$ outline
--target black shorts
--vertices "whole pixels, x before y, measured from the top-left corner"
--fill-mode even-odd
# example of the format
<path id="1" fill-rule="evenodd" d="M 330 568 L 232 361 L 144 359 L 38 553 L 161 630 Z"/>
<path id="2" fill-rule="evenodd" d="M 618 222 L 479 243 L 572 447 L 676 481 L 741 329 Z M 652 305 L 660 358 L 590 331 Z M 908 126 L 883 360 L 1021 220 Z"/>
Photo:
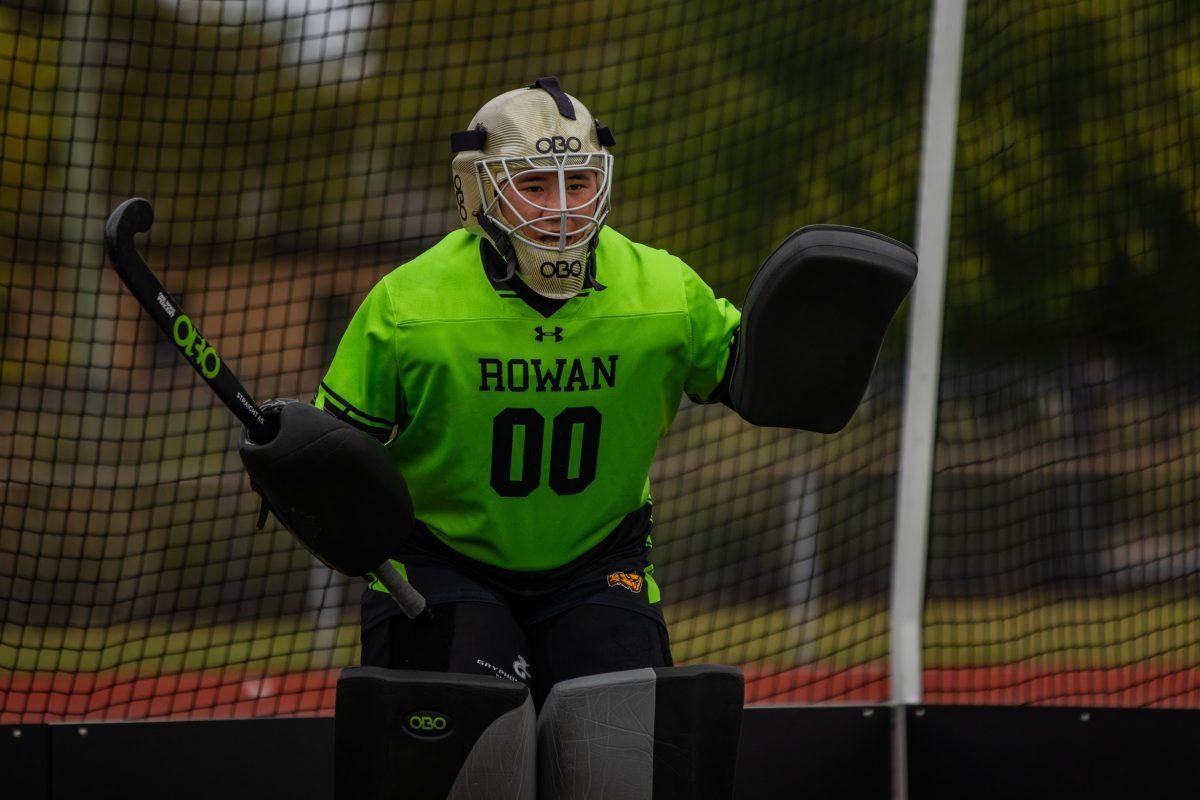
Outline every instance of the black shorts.
<path id="1" fill-rule="evenodd" d="M 363 599 L 362 664 L 382 667 L 492 675 L 528 685 L 539 709 L 552 685 L 562 680 L 604 672 L 673 665 L 650 561 L 649 506 L 629 515 L 600 545 L 564 567 L 540 573 L 516 573 L 481 564 L 452 551 L 423 527 L 411 537 L 401 555 L 410 582 L 425 595 L 435 614 L 431 621 L 410 621 L 387 594 L 368 588 Z"/>
<path id="2" fill-rule="evenodd" d="M 453 550 L 419 523 L 396 558 L 404 564 L 407 580 L 433 605 L 457 602 L 483 602 L 507 607 L 522 627 L 532 625 L 585 603 L 619 607 L 663 621 L 658 587 L 650 560 L 651 542 L 651 517 L 649 504 L 627 515 L 608 537 L 578 558 L 556 569 L 536 572 L 516 572 L 477 562 Z M 362 598 L 362 626 L 365 631 L 402 612 L 388 593 L 367 587 Z"/>
<path id="3" fill-rule="evenodd" d="M 560 681 L 589 675 L 673 664 L 665 624 L 646 615 L 615 606 L 585 603 L 528 626 L 520 626 L 507 608 L 494 604 L 468 601 L 436 604 L 432 620 L 413 621 L 400 614 L 362 633 L 362 665 L 395 669 L 416 670 L 493 676 L 527 685 L 539 710 L 552 687 Z"/>

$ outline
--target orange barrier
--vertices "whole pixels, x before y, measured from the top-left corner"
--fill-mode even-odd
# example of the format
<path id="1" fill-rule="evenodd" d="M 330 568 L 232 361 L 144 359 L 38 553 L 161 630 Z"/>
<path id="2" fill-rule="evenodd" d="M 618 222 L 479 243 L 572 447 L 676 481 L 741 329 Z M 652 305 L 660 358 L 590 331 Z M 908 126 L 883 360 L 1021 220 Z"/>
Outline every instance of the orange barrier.
<path id="1" fill-rule="evenodd" d="M 152 677 L 128 677 L 113 671 L 86 673 L 46 672 L 11 672 L 0 675 L 0 724 L 27 724 L 76 720 L 201 719 L 278 716 L 325 716 L 333 713 L 338 668 L 269 675 L 224 668 Z M 1177 670 L 1138 665 L 1050 671 L 1026 665 L 926 669 L 924 675 L 926 704 L 1082 706 L 1154 708 L 1200 708 L 1200 669 Z M 845 668 L 797 667 L 776 670 L 753 664 L 744 666 L 747 704 L 887 703 L 891 683 L 883 665 Z"/>

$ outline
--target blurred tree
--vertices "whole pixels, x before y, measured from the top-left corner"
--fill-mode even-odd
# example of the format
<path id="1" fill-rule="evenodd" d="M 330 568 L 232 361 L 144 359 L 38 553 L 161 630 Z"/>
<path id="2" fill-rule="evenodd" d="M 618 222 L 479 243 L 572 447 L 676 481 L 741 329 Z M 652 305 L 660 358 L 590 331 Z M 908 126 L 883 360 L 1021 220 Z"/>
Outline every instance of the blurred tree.
<path id="1" fill-rule="evenodd" d="M 624 2 L 475 4 L 467 17 L 429 0 L 397 5 L 374 2 L 229 2 L 111 0 L 89 4 L 87 37 L 103 36 L 102 58 L 88 64 L 87 90 L 100 92 L 87 189 L 116 199 L 137 193 L 153 197 L 159 215 L 155 244 L 183 248 L 185 264 L 242 264 L 280 252 L 376 247 L 385 259 L 401 260 L 456 224 L 449 203 L 446 137 L 495 92 L 555 72 L 617 132 L 617 193 L 612 225 L 692 261 L 722 291 L 739 298 L 755 266 L 786 233 L 804 223 L 829 221 L 870 227 L 910 242 L 914 225 L 928 19 L 927 3 L 869 0 L 848 4 L 765 0 L 736 8 L 715 0 L 653 6 Z M 1034 5 L 978 1 L 970 4 L 967 66 L 963 78 L 947 344 L 950 354 L 1043 352 L 1058 331 L 1124 351 L 1166 356 L 1198 338 L 1200 319 L 1189 308 L 1200 212 L 1196 175 L 1200 81 L 1193 64 L 1199 14 L 1178 2 L 1091 2 Z M 23 248 L 58 247 L 73 202 L 63 178 L 80 121 L 61 74 L 61 44 L 79 42 L 78 19 L 37 9 L 0 9 L 4 153 L 0 184 L 0 223 Z M 8 265 L 2 292 L 24 281 Z"/>
<path id="2" fill-rule="evenodd" d="M 1152 2 L 1099 2 L 1039 5 L 972 2 L 963 80 L 955 195 L 955 229 L 948 294 L 947 348 L 953 356 L 1043 354 L 1082 344 L 1114 354 L 1167 358 L 1194 351 L 1200 336 L 1200 316 L 1193 311 L 1200 240 L 1200 201 L 1197 166 L 1200 161 L 1200 76 L 1195 67 L 1196 42 L 1200 40 L 1197 9 L 1187 4 Z"/>

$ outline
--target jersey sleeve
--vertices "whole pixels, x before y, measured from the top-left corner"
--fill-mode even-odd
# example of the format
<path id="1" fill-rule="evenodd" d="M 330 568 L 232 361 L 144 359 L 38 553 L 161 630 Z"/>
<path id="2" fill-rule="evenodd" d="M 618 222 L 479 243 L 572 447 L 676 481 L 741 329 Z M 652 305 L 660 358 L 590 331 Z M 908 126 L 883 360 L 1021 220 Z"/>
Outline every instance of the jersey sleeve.
<path id="1" fill-rule="evenodd" d="M 694 402 L 705 403 L 720 400 L 713 395 L 723 381 L 730 356 L 730 347 L 740 323 L 740 311 L 725 298 L 716 298 L 711 288 L 688 265 L 682 264 L 683 277 L 691 335 L 691 355 L 689 372 L 684 384 L 685 392 Z"/>
<path id="2" fill-rule="evenodd" d="M 386 286 L 381 281 L 368 294 L 352 318 L 337 348 L 334 358 L 314 400 L 315 405 L 328 411 L 381 440 L 387 441 L 400 415 L 404 401 L 399 386 L 398 362 L 395 347 L 395 317 Z"/>

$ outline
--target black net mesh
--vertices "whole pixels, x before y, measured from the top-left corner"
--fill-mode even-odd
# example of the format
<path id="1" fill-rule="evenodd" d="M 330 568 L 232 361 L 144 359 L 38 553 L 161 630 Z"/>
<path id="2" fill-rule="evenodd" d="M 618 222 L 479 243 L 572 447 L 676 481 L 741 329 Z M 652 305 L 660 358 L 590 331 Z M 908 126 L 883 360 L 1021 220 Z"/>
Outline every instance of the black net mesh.
<path id="1" fill-rule="evenodd" d="M 1200 422 L 1200 316 L 1195 312 L 1200 228 L 1198 182 L 1200 98 L 1193 57 L 1200 30 L 1200 8 L 1180 3 L 1144 1 L 1104 5 L 974 0 L 969 4 L 958 146 L 924 631 L 927 699 L 934 702 L 1084 704 L 1200 707 L 1200 480 L 1197 469 Z"/>
<path id="2" fill-rule="evenodd" d="M 129 297 L 105 261 L 100 236 L 107 213 L 129 195 L 149 197 L 158 218 L 142 250 L 161 279 L 256 396 L 312 396 L 352 311 L 378 278 L 455 227 L 447 141 L 488 97 L 555 73 L 618 135 L 614 226 L 635 239 L 674 251 L 735 302 L 770 248 L 801 223 L 838 221 L 912 241 L 928 21 L 927 3 L 868 0 L 841 4 L 753 3 L 408 3 L 166 0 L 156 3 L 66 1 L 0 7 L 0 104 L 4 134 L 0 202 L 2 335 L 0 565 L 0 722 L 89 717 L 208 716 L 329 713 L 337 670 L 358 660 L 358 581 L 346 581 L 313 561 L 278 527 L 254 531 L 255 503 L 234 450 L 236 424 Z M 896 324 L 864 406 L 844 434 L 832 437 L 753 429 L 722 408 L 684 407 L 655 465 L 658 568 L 677 660 L 744 664 L 750 700 L 879 700 L 887 697 L 887 599 L 904 325 Z"/>

